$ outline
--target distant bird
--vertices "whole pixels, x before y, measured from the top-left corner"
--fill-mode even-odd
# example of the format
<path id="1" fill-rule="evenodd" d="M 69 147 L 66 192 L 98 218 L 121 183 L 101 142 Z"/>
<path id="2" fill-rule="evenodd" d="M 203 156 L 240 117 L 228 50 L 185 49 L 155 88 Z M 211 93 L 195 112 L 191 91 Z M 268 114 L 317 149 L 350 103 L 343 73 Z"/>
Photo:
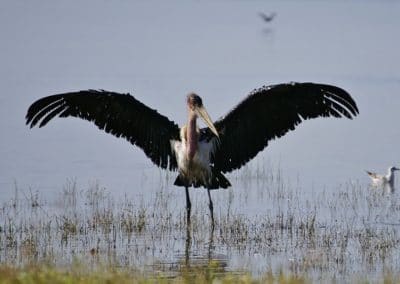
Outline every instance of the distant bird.
<path id="1" fill-rule="evenodd" d="M 264 14 L 266 13 L 260 12 L 258 13 L 261 18 L 266 22 L 270 22 L 275 18 L 276 14 L 277 13 L 273 12 L 268 15 Z"/>
<path id="2" fill-rule="evenodd" d="M 154 164 L 164 169 L 175 170 L 179 173 L 173 185 L 185 187 L 186 198 L 187 222 L 190 222 L 191 203 L 188 188 L 202 186 L 208 190 L 210 217 L 214 225 L 213 206 L 210 190 L 229 187 L 231 184 L 223 174 L 240 168 L 254 157 L 267 146 L 269 141 L 281 137 L 304 120 L 320 117 L 346 117 L 350 119 L 358 113 L 356 104 L 349 94 L 341 88 L 329 85 L 310 83 L 289 83 L 261 87 L 253 91 L 224 117 L 213 123 L 204 106 L 201 98 L 193 93 L 189 94 L 186 101 L 188 114 L 187 124 L 179 128 L 177 124 L 142 103 L 130 95 L 102 90 L 87 90 L 53 95 L 39 99 L 29 107 L 26 117 L 26 123 L 32 127 L 39 123 L 39 127 L 46 125 L 53 117 L 78 117 L 93 122 L 101 129 L 118 137 L 122 137 L 141 148 Z M 203 118 L 208 127 L 199 129 L 197 125 L 197 117 Z"/>
<path id="3" fill-rule="evenodd" d="M 386 175 L 378 174 L 373 172 L 367 171 L 366 171 L 370 178 L 371 178 L 372 184 L 372 185 L 377 186 L 388 186 L 393 189 L 394 185 L 394 172 L 400 170 L 400 168 L 398 168 L 393 166 L 388 168 L 388 171 Z"/>

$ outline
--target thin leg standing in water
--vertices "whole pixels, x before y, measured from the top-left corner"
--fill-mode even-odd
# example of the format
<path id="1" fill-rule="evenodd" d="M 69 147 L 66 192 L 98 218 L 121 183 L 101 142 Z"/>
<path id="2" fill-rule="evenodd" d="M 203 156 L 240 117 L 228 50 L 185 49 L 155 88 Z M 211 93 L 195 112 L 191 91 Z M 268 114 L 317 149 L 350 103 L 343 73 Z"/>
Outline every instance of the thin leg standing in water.
<path id="1" fill-rule="evenodd" d="M 191 203 L 189 194 L 189 190 L 187 186 L 185 187 L 186 197 L 186 205 L 187 221 L 187 225 L 190 225 L 191 209 Z"/>
<path id="2" fill-rule="evenodd" d="M 212 225 L 212 229 L 214 229 L 214 220 L 213 207 L 213 203 L 211 198 L 210 189 L 207 189 L 208 193 L 209 201 L 209 206 L 211 219 Z"/>

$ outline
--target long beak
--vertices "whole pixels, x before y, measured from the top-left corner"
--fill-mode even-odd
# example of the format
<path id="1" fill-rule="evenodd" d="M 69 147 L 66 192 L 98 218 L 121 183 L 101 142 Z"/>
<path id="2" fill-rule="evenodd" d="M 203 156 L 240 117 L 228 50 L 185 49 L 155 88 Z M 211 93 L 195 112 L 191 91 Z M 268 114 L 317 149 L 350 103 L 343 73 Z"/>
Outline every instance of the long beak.
<path id="1" fill-rule="evenodd" d="M 203 106 L 201 107 L 196 107 L 195 110 L 196 114 L 203 119 L 203 120 L 214 134 L 219 138 L 219 135 L 209 115 L 204 107 Z"/>

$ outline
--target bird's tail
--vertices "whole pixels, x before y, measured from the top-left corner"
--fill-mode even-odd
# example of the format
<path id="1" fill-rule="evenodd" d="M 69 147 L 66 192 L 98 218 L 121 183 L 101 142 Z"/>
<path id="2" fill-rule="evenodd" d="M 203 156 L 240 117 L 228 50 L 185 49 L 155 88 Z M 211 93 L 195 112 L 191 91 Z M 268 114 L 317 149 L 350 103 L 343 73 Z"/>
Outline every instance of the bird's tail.
<path id="1" fill-rule="evenodd" d="M 189 182 L 187 180 L 183 175 L 179 174 L 176 179 L 174 183 L 175 186 L 189 187 L 192 186 L 197 188 L 203 186 L 204 188 L 211 189 L 227 188 L 231 186 L 231 184 L 229 181 L 221 172 L 217 171 L 213 171 L 213 173 L 210 182 L 206 184 L 205 183 L 201 181 Z"/>
<path id="2" fill-rule="evenodd" d="M 177 186 L 183 186 L 181 187 L 185 186 L 189 187 L 190 186 L 187 182 L 185 178 L 180 174 L 179 174 L 175 180 L 174 185 Z"/>
<path id="3" fill-rule="evenodd" d="M 210 189 L 214 189 L 223 188 L 225 189 L 231 186 L 231 185 L 228 179 L 220 172 L 214 172 L 213 175 L 211 183 L 208 187 Z"/>

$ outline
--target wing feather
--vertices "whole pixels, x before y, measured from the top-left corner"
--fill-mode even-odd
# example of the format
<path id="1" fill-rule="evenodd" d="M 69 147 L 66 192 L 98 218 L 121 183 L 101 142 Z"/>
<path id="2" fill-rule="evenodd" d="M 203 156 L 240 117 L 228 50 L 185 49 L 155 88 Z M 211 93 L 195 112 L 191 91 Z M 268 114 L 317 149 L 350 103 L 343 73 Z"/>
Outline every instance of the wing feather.
<path id="1" fill-rule="evenodd" d="M 171 139 L 179 140 L 179 127 L 172 121 L 142 103 L 129 94 L 123 94 L 101 90 L 88 90 L 54 95 L 42 98 L 32 104 L 29 108 L 26 117 L 26 123 L 32 127 L 39 123 L 39 127 L 43 127 L 52 119 L 57 116 L 62 117 L 76 117 L 90 121 L 103 130 L 118 137 L 122 137 L 126 139 L 131 143 L 140 147 L 151 160 L 158 166 L 172 170 L 177 169 L 177 164 L 174 153 L 172 151 L 170 144 Z"/>
<path id="2" fill-rule="evenodd" d="M 211 158 L 215 168 L 223 172 L 229 172 L 242 166 L 254 157 L 267 146 L 269 141 L 280 137 L 292 130 L 304 120 L 320 117 L 340 117 L 344 116 L 350 119 L 358 114 L 358 109 L 355 102 L 347 92 L 340 88 L 329 85 L 309 83 L 290 83 L 262 87 L 255 90 L 224 117 L 214 123 L 220 135 L 220 142 L 217 149 Z M 208 137 L 212 137 L 211 131 L 205 130 Z"/>

